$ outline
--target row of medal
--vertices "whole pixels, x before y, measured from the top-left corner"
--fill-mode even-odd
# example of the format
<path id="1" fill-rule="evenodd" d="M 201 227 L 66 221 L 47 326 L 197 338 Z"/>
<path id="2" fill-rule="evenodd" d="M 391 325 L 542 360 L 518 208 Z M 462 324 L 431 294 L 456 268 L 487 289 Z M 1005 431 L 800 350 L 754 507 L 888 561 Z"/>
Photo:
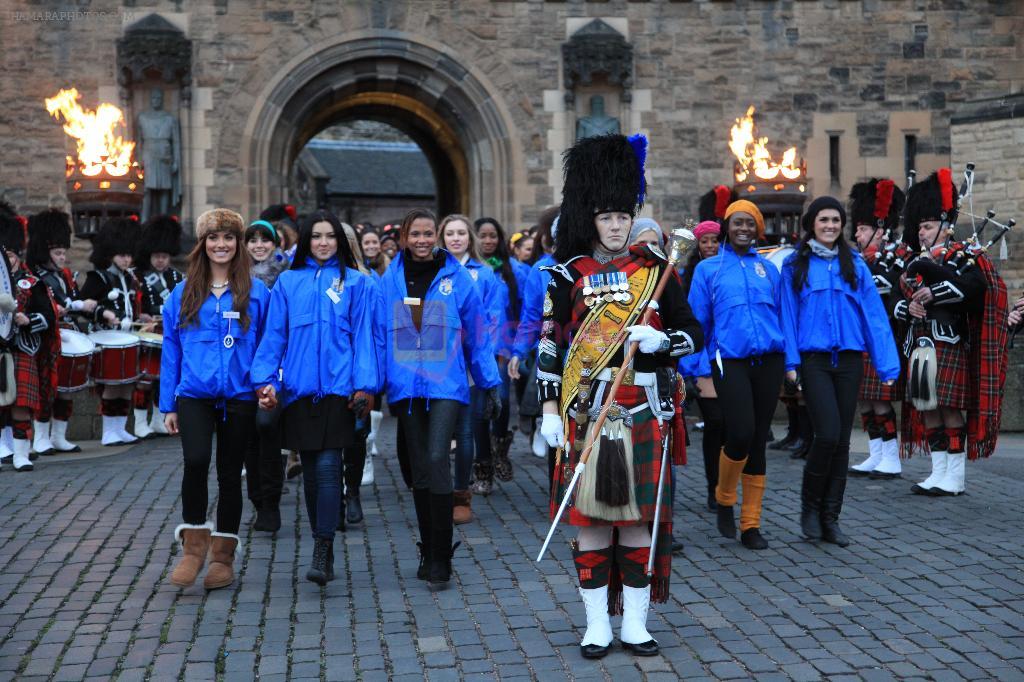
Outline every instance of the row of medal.
<path id="1" fill-rule="evenodd" d="M 629 281 L 625 272 L 613 272 L 589 275 L 584 278 L 582 293 L 584 294 L 584 303 L 590 308 L 600 302 L 608 303 L 612 302 L 629 303 L 633 297 L 629 290 Z"/>

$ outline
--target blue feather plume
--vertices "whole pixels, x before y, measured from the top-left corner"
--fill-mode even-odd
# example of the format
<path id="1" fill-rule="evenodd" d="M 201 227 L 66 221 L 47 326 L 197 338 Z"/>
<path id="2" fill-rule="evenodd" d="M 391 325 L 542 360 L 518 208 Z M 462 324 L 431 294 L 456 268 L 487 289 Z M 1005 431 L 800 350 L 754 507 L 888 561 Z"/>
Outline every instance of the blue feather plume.
<path id="1" fill-rule="evenodd" d="M 635 154 L 638 168 L 639 182 L 637 200 L 637 204 L 641 207 L 644 203 L 646 190 L 645 171 L 645 165 L 648 145 L 648 141 L 645 135 L 638 133 L 627 137 L 628 141 Z"/>

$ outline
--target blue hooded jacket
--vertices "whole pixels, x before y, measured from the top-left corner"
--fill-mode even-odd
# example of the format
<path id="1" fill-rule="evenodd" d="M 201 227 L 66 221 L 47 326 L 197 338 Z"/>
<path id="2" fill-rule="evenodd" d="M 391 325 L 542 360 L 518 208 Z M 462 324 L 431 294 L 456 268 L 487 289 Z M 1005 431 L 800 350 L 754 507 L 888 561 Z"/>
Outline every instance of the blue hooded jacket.
<path id="1" fill-rule="evenodd" d="M 416 328 L 407 298 L 404 261 L 405 252 L 398 252 L 382 279 L 387 334 L 386 343 L 387 392 L 389 403 L 414 398 L 449 399 L 468 404 L 470 395 L 467 374 L 467 366 L 476 386 L 485 389 L 496 387 L 501 383 L 494 354 L 494 347 L 487 333 L 489 315 L 482 302 L 473 278 L 450 253 L 445 252 L 445 261 L 429 286 L 422 302 L 421 328 Z"/>
<path id="2" fill-rule="evenodd" d="M 310 256 L 302 269 L 285 271 L 279 277 L 272 292 L 266 328 L 252 367 L 253 380 L 257 388 L 270 383 L 280 392 L 282 384 L 278 377 L 279 367 L 283 370 L 284 405 L 310 395 L 316 400 L 328 395 L 351 396 L 355 391 L 380 392 L 384 379 L 382 357 L 383 345 L 379 324 L 375 333 L 375 319 L 381 317 L 382 305 L 380 289 L 370 276 L 341 265 L 335 255 L 321 266 Z"/>
<path id="3" fill-rule="evenodd" d="M 724 244 L 717 255 L 702 260 L 695 268 L 688 299 L 693 312 L 702 325 L 709 360 L 713 363 L 718 351 L 723 359 L 742 359 L 785 351 L 785 343 L 781 321 L 781 280 L 778 268 L 751 248 L 744 256 L 738 255 L 729 244 Z"/>
<path id="4" fill-rule="evenodd" d="M 271 294 L 261 280 L 253 278 L 248 309 L 250 321 L 248 329 L 243 330 L 238 320 L 233 318 L 233 297 L 229 288 L 219 299 L 211 293 L 202 304 L 193 324 L 180 328 L 181 299 L 185 288 L 184 283 L 174 288 L 164 307 L 163 314 L 164 333 L 161 360 L 159 408 L 162 413 L 177 412 L 177 398 L 256 400 L 254 383 L 251 379 L 250 369 L 264 330 Z M 234 340 L 226 347 L 224 339 L 229 336 Z"/>
<path id="5" fill-rule="evenodd" d="M 508 310 L 509 300 L 508 289 L 501 277 L 494 273 L 491 267 L 474 259 L 469 258 L 464 265 L 476 283 L 481 302 L 487 312 L 490 327 L 488 338 L 492 346 L 492 354 L 507 356 L 510 341 L 506 340 L 508 321 Z"/>
<path id="6" fill-rule="evenodd" d="M 539 340 L 543 310 L 543 301 L 551 276 L 544 268 L 555 264 L 554 257 L 550 254 L 544 253 L 532 267 L 524 287 L 521 291 L 522 301 L 522 306 L 519 325 L 512 348 L 512 355 L 524 359 L 536 346 Z"/>
<path id="7" fill-rule="evenodd" d="M 808 261 L 807 280 L 799 294 L 793 290 L 795 253 L 784 262 L 782 273 L 782 308 L 786 345 L 786 370 L 796 369 L 801 363 L 800 354 L 806 352 L 868 351 L 881 381 L 896 380 L 901 372 L 901 365 L 887 314 L 869 269 L 860 254 L 853 254 L 858 285 L 854 290 L 842 277 L 838 259 L 827 260 L 812 253 Z"/>

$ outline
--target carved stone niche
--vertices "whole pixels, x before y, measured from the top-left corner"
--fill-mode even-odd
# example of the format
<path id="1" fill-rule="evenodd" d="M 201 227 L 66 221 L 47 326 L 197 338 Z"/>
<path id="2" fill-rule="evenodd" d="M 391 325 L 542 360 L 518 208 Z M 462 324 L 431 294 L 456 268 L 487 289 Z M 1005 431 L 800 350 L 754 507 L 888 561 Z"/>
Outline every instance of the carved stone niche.
<path id="1" fill-rule="evenodd" d="M 192 43 L 179 28 L 157 14 L 151 14 L 127 28 L 124 35 L 117 43 L 118 82 L 122 89 L 122 97 L 127 102 L 131 101 L 131 94 L 133 90 L 152 85 L 153 81 L 158 80 L 178 91 L 181 105 L 185 107 L 190 107 L 192 76 Z"/>
<path id="2" fill-rule="evenodd" d="M 601 19 L 595 19 L 573 34 L 567 42 L 562 45 L 564 94 L 565 102 L 570 105 L 574 104 L 578 88 L 588 89 L 598 78 L 622 92 L 618 95 L 623 103 L 631 102 L 631 92 L 633 64 L 633 49 L 622 34 Z"/>

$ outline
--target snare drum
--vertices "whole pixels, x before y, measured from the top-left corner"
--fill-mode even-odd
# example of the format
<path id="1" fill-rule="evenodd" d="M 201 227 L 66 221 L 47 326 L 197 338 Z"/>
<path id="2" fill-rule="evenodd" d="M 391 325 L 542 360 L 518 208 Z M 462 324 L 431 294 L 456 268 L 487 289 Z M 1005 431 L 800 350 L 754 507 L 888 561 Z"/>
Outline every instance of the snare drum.
<path id="1" fill-rule="evenodd" d="M 159 379 L 160 374 L 161 354 L 163 337 L 159 334 L 139 331 L 134 334 L 140 339 L 139 358 L 139 367 L 141 374 L 140 382 L 150 383 Z"/>
<path id="2" fill-rule="evenodd" d="M 88 337 L 97 345 L 93 356 L 92 379 L 96 384 L 131 384 L 139 379 L 139 354 L 140 338 L 134 334 L 113 330 L 92 332 Z"/>
<path id="3" fill-rule="evenodd" d="M 77 331 L 61 328 L 60 332 L 61 342 L 61 354 L 57 362 L 58 384 L 58 392 L 63 393 L 70 393 L 84 389 L 90 384 L 90 368 L 96 345 L 88 336 Z"/>

